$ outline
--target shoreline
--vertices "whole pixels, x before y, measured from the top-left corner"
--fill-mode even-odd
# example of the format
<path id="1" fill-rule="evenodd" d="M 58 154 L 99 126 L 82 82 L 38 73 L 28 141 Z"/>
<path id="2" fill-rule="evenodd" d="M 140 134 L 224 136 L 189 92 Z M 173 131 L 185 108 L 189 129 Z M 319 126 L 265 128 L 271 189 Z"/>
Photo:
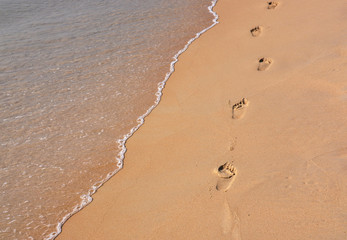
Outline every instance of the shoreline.
<path id="1" fill-rule="evenodd" d="M 313 1 L 302 3 L 298 1 L 282 2 L 274 9 L 267 9 L 266 2 L 257 2 L 250 0 L 240 4 L 235 1 L 220 0 L 215 7 L 220 18 L 220 23 L 189 46 L 189 50 L 181 55 L 175 71 L 163 92 L 164 96 L 161 102 L 146 119 L 146 123 L 128 140 L 125 167 L 96 192 L 94 201 L 67 221 L 57 239 L 114 239 L 115 235 L 122 239 L 180 239 L 230 239 L 265 239 L 276 239 L 285 235 L 287 239 L 308 239 L 323 235 L 328 239 L 342 239 L 347 236 L 343 230 L 343 217 L 338 214 L 338 209 L 346 211 L 343 201 L 345 190 L 343 177 L 346 172 L 340 159 L 346 160 L 346 112 L 343 77 L 346 72 L 343 59 L 347 54 L 346 46 L 343 42 L 343 15 L 334 16 L 342 6 L 343 0 L 335 0 L 330 4 Z M 237 171 L 226 191 L 217 191 L 219 179 L 217 168 L 227 162 L 231 162 Z M 231 107 L 245 97 L 249 100 L 248 105 L 235 110 L 240 111 L 235 118 Z M 249 30 L 259 25 L 262 33 L 254 38 Z M 285 227 L 300 222 L 291 229 Z M 307 230 L 299 227 L 304 224 L 308 225 Z M 304 217 L 299 212 L 306 212 Z"/>
<path id="2" fill-rule="evenodd" d="M 82 210 L 93 201 L 92 197 L 98 190 L 101 187 L 123 168 L 123 161 L 127 150 L 126 143 L 128 140 L 144 123 L 145 118 L 158 106 L 162 97 L 162 92 L 165 87 L 166 83 L 175 70 L 175 65 L 179 60 L 179 56 L 183 53 L 188 50 L 189 46 L 204 33 L 213 27 L 218 23 L 218 16 L 213 10 L 218 0 L 211 0 L 211 5 L 207 9 L 214 17 L 212 24 L 199 32 L 195 34 L 195 36 L 187 42 L 185 46 L 181 49 L 173 56 L 173 60 L 170 64 L 170 70 L 165 76 L 164 80 L 158 83 L 158 88 L 156 93 L 154 94 L 157 98 L 154 102 L 154 104 L 148 108 L 144 114 L 138 117 L 136 121 L 139 124 L 131 128 L 129 132 L 123 136 L 123 138 L 117 140 L 118 148 L 120 151 L 115 157 L 117 162 L 116 164 L 117 168 L 113 171 L 107 174 L 106 178 L 93 184 L 89 190 L 87 195 L 81 195 L 82 202 L 74 207 L 73 211 L 64 216 L 62 220 L 58 224 L 55 232 L 50 233 L 46 239 L 54 239 L 62 232 L 62 227 L 65 223 L 70 218 L 77 213 Z"/>

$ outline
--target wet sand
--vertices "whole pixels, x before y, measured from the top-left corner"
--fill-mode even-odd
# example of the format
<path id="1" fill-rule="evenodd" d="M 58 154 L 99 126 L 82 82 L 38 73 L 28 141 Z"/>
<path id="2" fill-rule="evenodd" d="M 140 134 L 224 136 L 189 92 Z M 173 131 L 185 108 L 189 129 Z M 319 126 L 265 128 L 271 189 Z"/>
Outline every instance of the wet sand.
<path id="1" fill-rule="evenodd" d="M 347 46 L 345 26 L 347 20 L 345 0 L 280 1 L 276 7 L 269 7 L 266 1 L 246 0 L 241 2 L 233 0 L 220 0 L 214 10 L 220 15 L 219 24 L 196 40 L 180 58 L 175 71 L 165 87 L 162 100 L 157 108 L 146 118 L 145 123 L 129 140 L 123 169 L 102 187 L 94 196 L 94 201 L 84 209 L 67 221 L 58 239 L 267 239 L 346 239 L 346 229 L 347 193 L 346 189 L 347 159 Z"/>

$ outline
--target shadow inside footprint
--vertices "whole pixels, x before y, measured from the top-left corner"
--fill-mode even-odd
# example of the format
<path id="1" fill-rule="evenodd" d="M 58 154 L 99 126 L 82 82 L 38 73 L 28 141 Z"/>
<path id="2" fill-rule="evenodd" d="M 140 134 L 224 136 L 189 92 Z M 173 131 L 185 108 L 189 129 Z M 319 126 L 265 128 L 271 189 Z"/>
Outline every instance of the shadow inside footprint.
<path id="1" fill-rule="evenodd" d="M 253 37 L 258 37 L 262 32 L 262 27 L 260 26 L 258 26 L 250 30 L 251 33 Z"/>
<path id="2" fill-rule="evenodd" d="M 270 1 L 269 3 L 268 1 L 268 5 L 267 8 L 270 9 L 275 9 L 278 5 L 279 3 L 278 2 Z"/>
<path id="3" fill-rule="evenodd" d="M 264 71 L 268 69 L 272 63 L 273 62 L 272 59 L 268 58 L 261 58 L 260 60 L 259 58 L 258 71 Z"/>
<path id="4" fill-rule="evenodd" d="M 216 188 L 218 191 L 222 191 L 226 192 L 230 187 L 235 179 L 236 171 L 235 167 L 233 167 L 231 163 L 227 162 L 226 163 L 220 166 L 217 173 L 219 177 L 218 181 L 217 182 Z"/>
<path id="5" fill-rule="evenodd" d="M 244 115 L 246 111 L 245 107 L 246 108 L 248 106 L 249 102 L 246 98 L 244 98 L 239 102 L 237 103 L 232 105 L 232 118 L 235 119 L 241 119 Z M 231 105 L 231 103 L 229 100 L 229 105 Z"/>

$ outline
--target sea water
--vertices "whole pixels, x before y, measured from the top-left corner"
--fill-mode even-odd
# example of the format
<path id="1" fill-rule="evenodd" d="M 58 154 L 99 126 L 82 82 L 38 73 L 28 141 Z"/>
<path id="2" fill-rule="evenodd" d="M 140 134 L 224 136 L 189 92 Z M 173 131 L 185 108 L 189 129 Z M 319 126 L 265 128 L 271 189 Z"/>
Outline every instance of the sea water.
<path id="1" fill-rule="evenodd" d="M 215 1 L 208 0 L 14 0 L 0 0 L 0 192 L 0 239 L 40 239 L 53 238 L 59 233 L 62 223 L 72 214 L 91 201 L 91 196 L 99 186 L 121 168 L 125 150 L 124 143 L 141 124 L 143 118 L 160 100 L 161 90 L 173 69 L 173 61 L 201 31 L 211 26 L 217 17 L 210 9 Z"/>

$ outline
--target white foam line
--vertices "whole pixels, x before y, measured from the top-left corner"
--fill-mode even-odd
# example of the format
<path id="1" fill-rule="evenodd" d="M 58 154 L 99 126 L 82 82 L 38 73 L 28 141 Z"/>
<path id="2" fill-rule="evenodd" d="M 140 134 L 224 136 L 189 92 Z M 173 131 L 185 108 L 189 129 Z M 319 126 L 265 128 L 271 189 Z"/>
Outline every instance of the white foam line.
<path id="1" fill-rule="evenodd" d="M 158 84 L 158 89 L 155 94 L 157 98 L 152 106 L 147 110 L 145 114 L 141 115 L 137 120 L 137 126 L 133 127 L 130 132 L 124 135 L 122 139 L 117 140 L 118 146 L 120 150 L 116 157 L 117 164 L 116 164 L 118 168 L 112 172 L 108 173 L 105 179 L 96 183 L 89 189 L 88 194 L 80 196 L 82 200 L 80 204 L 75 206 L 72 212 L 67 214 L 63 218 L 58 224 L 55 232 L 50 233 L 45 239 L 48 240 L 54 239 L 61 233 L 63 224 L 73 215 L 78 212 L 90 203 L 91 203 L 93 199 L 91 196 L 106 182 L 119 171 L 123 168 L 123 162 L 127 149 L 125 145 L 127 140 L 144 124 L 144 120 L 160 102 L 162 95 L 162 91 L 165 85 L 169 78 L 175 70 L 174 66 L 178 62 L 178 58 L 182 53 L 186 51 L 193 41 L 199 38 L 201 34 L 205 33 L 208 30 L 215 26 L 218 22 L 218 17 L 217 13 L 212 10 L 216 4 L 218 0 L 212 0 L 211 4 L 208 8 L 209 12 L 214 15 L 213 23 L 208 27 L 196 34 L 194 38 L 190 39 L 186 44 L 173 58 L 173 60 L 170 65 L 170 72 L 167 73 L 164 80 Z"/>

